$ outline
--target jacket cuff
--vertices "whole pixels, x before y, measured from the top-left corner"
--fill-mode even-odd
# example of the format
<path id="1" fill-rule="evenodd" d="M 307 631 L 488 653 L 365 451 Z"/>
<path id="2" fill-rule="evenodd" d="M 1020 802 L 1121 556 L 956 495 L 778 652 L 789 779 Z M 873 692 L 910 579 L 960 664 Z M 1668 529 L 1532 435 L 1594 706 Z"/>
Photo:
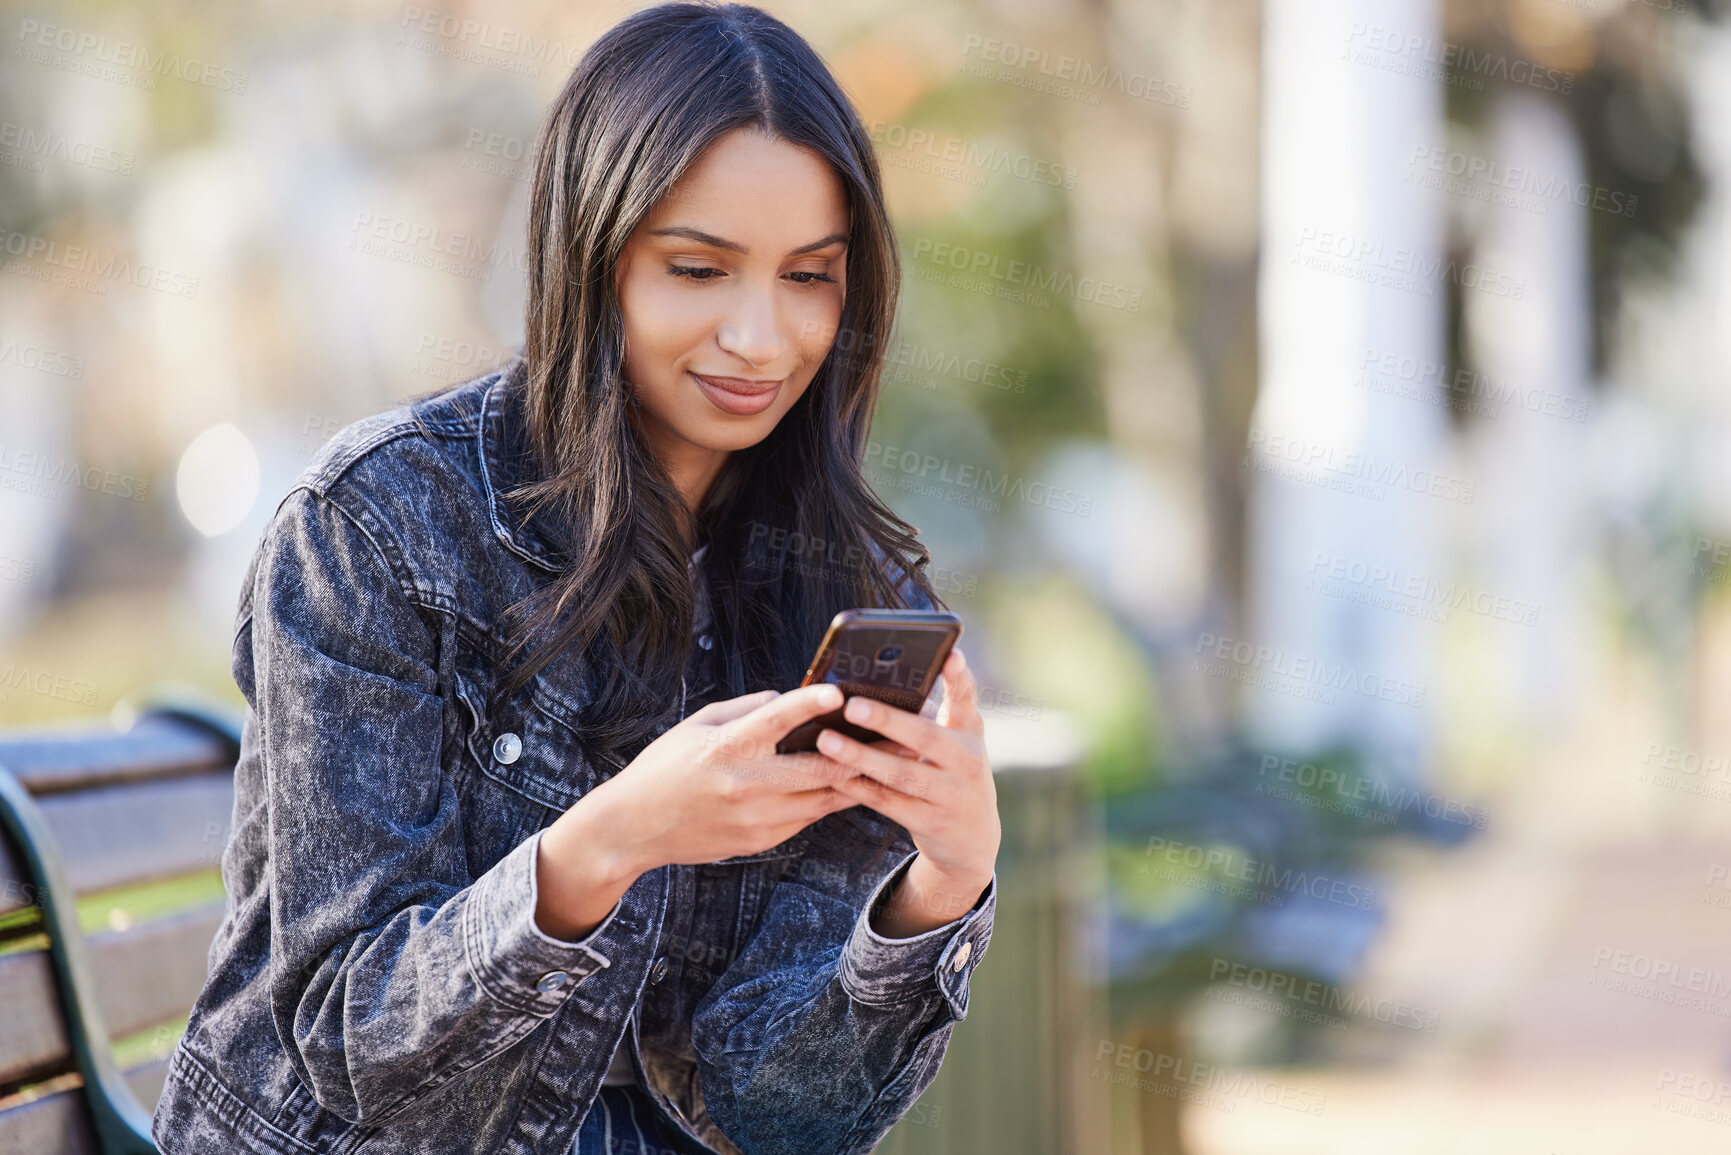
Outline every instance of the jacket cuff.
<path id="1" fill-rule="evenodd" d="M 869 1005 L 890 1005 L 931 993 L 934 987 L 943 994 L 957 1020 L 966 1016 L 970 976 L 988 946 L 995 907 L 996 874 L 972 909 L 952 921 L 908 939 L 888 939 L 877 933 L 870 925 L 871 915 L 890 888 L 897 884 L 918 852 L 909 853 L 875 888 L 865 904 L 842 951 L 838 970 L 843 987 L 854 1000 Z"/>
<path id="2" fill-rule="evenodd" d="M 474 882 L 462 919 L 465 958 L 477 984 L 497 1001 L 519 1012 L 547 1018 L 557 1011 L 578 983 L 611 964 L 609 959 L 591 944 L 611 926 L 620 910 L 618 903 L 599 926 L 582 940 L 567 943 L 548 936 L 533 921 L 538 899 L 536 864 L 541 831 L 521 843 Z"/>

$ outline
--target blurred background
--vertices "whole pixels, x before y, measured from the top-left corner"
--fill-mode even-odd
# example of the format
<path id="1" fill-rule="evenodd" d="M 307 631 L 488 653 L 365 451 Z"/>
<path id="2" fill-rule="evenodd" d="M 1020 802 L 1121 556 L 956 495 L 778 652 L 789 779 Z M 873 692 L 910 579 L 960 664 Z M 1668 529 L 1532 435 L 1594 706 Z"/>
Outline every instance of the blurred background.
<path id="1" fill-rule="evenodd" d="M 778 0 L 767 5 L 824 54 L 872 129 L 905 262 L 901 317 L 868 455 L 872 480 L 932 548 L 939 592 L 967 619 L 1005 798 L 1004 918 L 941 1077 L 883 1150 L 1157 1153 L 1709 1152 L 1731 1145 L 1731 28 L 1707 0 Z M 86 724 L 142 685 L 172 680 L 240 705 L 227 668 L 241 574 L 276 503 L 323 442 L 348 422 L 498 366 L 521 343 L 523 216 L 539 115 L 591 40 L 637 4 L 142 3 L 0 5 L 0 727 Z"/>

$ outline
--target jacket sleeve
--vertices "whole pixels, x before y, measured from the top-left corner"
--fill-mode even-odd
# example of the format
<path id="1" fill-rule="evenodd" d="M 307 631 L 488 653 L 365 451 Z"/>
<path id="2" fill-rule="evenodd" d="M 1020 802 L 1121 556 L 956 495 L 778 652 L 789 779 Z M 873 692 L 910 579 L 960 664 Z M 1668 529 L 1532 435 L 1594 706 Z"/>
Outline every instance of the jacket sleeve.
<path id="1" fill-rule="evenodd" d="M 870 927 L 870 913 L 915 858 L 904 832 L 889 855 L 880 855 L 878 839 L 816 837 L 799 866 L 773 888 L 762 918 L 740 953 L 693 1013 L 692 1034 L 706 1110 L 712 1119 L 746 1155 L 853 1155 L 870 1151 L 936 1076 L 952 1028 L 967 1012 L 970 974 L 989 944 L 996 893 L 995 876 L 972 909 L 951 922 L 910 939 L 887 940 Z M 846 827 L 837 814 L 812 830 Z"/>
<path id="2" fill-rule="evenodd" d="M 364 510 L 355 516 L 304 487 L 290 492 L 259 547 L 249 599 L 254 676 L 245 686 L 267 791 L 271 917 L 270 990 L 275 1030 L 298 1075 L 322 1106 L 348 1120 L 372 1126 L 400 1116 L 453 1078 L 507 1049 L 554 1014 L 578 984 L 609 965 L 602 950 L 614 915 L 578 944 L 551 939 L 535 925 L 537 833 L 476 878 L 469 875 L 454 783 L 440 768 L 444 710 L 439 678 L 440 613 L 417 608 L 390 565 L 394 546 Z"/>

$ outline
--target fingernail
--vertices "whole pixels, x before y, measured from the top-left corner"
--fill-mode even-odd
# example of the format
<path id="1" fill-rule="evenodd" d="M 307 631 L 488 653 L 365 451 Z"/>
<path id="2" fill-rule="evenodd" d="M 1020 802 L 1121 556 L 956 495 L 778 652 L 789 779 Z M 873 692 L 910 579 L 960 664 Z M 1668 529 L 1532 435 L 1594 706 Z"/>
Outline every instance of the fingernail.
<path id="1" fill-rule="evenodd" d="M 825 753 L 833 755 L 840 753 L 842 746 L 841 739 L 831 731 L 825 731 L 819 736 L 818 743 L 821 750 Z"/>
<path id="2" fill-rule="evenodd" d="M 825 685 L 819 695 L 819 704 L 825 706 L 833 708 L 842 704 L 843 695 L 839 687 L 832 685 Z"/>
<path id="3" fill-rule="evenodd" d="M 869 720 L 871 715 L 871 704 L 867 699 L 855 697 L 848 701 L 844 715 L 849 719 L 856 722 L 864 722 Z"/>

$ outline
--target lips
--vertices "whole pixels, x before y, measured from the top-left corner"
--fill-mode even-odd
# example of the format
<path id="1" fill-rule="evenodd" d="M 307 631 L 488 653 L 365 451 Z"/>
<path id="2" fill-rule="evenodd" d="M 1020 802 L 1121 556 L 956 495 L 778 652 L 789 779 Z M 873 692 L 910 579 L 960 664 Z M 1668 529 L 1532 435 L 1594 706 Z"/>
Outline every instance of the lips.
<path id="1" fill-rule="evenodd" d="M 737 378 L 708 376 L 690 373 L 711 403 L 729 414 L 743 416 L 753 415 L 764 411 L 772 405 L 782 385 L 782 381 L 755 381 Z"/>

